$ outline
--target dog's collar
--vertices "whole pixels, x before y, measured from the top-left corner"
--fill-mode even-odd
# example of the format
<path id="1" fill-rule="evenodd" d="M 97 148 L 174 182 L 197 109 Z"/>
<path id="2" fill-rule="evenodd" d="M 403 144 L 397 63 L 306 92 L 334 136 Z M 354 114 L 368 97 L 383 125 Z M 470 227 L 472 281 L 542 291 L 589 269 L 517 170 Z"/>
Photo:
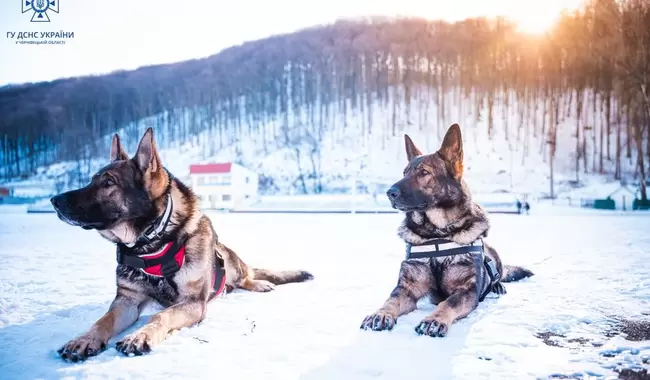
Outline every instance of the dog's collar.
<path id="1" fill-rule="evenodd" d="M 409 243 L 406 244 L 406 259 L 430 258 L 447 256 L 470 253 L 483 253 L 483 240 L 480 238 L 469 244 L 465 245 L 458 244 L 450 240 L 441 238 L 434 239 L 429 240 L 422 244 L 416 245 Z"/>
<path id="2" fill-rule="evenodd" d="M 168 225 L 172 215 L 173 209 L 173 199 L 171 193 L 171 185 L 173 181 L 172 175 L 165 169 L 168 173 L 169 181 L 166 191 L 165 191 L 167 198 L 165 209 L 162 215 L 160 216 L 140 234 L 134 243 L 124 243 L 125 247 L 131 248 L 138 246 L 142 246 L 150 243 L 156 239 L 162 238 L 164 232 Z"/>
<path id="3" fill-rule="evenodd" d="M 135 243 L 136 244 L 127 245 L 127 247 L 132 247 L 136 245 L 143 245 L 148 244 L 154 240 L 162 238 L 164 232 L 168 225 L 171 218 L 172 213 L 173 209 L 173 201 L 171 193 L 167 193 L 167 198 L 165 210 L 163 214 L 154 221 L 155 222 L 145 229 L 143 233 L 139 235 Z"/>

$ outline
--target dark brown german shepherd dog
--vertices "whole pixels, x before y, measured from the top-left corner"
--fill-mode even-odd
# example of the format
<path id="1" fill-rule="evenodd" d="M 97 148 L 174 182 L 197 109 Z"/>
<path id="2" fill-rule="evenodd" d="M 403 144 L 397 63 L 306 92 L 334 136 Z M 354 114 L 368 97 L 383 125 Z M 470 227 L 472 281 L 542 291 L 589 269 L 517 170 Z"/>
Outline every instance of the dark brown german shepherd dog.
<path id="1" fill-rule="evenodd" d="M 65 359 L 76 361 L 96 355 L 106 348 L 107 341 L 136 322 L 144 303 L 153 299 L 166 308 L 154 315 L 146 325 L 116 343 L 116 349 L 124 354 L 142 355 L 164 340 L 170 332 L 199 323 L 206 317 L 206 303 L 223 290 L 230 291 L 236 287 L 258 292 L 274 290 L 275 285 L 309 280 L 314 277 L 306 271 L 273 271 L 248 267 L 234 252 L 219 241 L 209 218 L 199 210 L 197 198 L 189 188 L 173 177 L 162 165 L 154 140 L 153 131 L 149 128 L 142 137 L 134 157 L 130 159 L 124 151 L 116 134 L 113 138 L 110 154 L 110 163 L 94 175 L 88 186 L 55 196 L 50 200 L 60 219 L 72 225 L 95 230 L 118 246 L 117 285 L 116 296 L 107 312 L 84 334 L 61 347 L 58 352 Z"/>
<path id="2" fill-rule="evenodd" d="M 419 247 L 432 239 L 443 239 L 459 246 L 467 246 L 486 237 L 490 226 L 486 212 L 474 202 L 463 178 L 463 151 L 460 127 L 454 123 L 447 132 L 441 147 L 435 154 L 423 155 L 409 137 L 405 135 L 406 154 L 409 162 L 404 171 L 404 178 L 393 185 L 386 193 L 394 209 L 406 212 L 405 219 L 398 231 L 399 236 L 408 244 Z M 445 336 L 453 322 L 466 316 L 478 306 L 482 296 L 491 291 L 500 294 L 505 294 L 505 289 L 500 282 L 509 282 L 532 276 L 532 272 L 521 267 L 502 265 L 496 250 L 483 243 L 483 253 L 479 260 L 494 263 L 496 281 L 491 281 L 487 267 L 481 262 L 477 263 L 477 256 L 469 253 L 410 259 L 402 261 L 397 285 L 381 308 L 375 313 L 366 317 L 361 326 L 362 329 L 391 330 L 400 316 L 415 310 L 417 301 L 428 295 L 437 306 L 434 312 L 422 320 L 414 329 L 418 334 L 439 337 Z"/>

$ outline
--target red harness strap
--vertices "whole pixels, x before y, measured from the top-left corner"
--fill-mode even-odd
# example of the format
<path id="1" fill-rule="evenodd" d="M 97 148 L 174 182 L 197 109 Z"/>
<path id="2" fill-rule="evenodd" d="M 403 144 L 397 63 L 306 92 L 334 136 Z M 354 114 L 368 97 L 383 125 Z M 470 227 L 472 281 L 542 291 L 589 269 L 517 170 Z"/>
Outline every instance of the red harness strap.
<path id="1" fill-rule="evenodd" d="M 168 252 L 174 244 L 173 242 L 168 243 L 158 252 L 150 254 L 141 255 L 137 256 L 144 260 L 145 265 L 151 265 L 140 268 L 147 274 L 160 277 L 164 276 L 162 271 L 163 263 L 153 264 L 153 260 L 163 258 L 166 254 L 170 253 L 170 256 L 172 256 L 178 267 L 179 270 L 184 263 L 185 255 L 185 246 L 181 246 L 175 254 L 171 255 L 174 252 Z"/>
<path id="2" fill-rule="evenodd" d="M 130 255 L 128 247 L 119 244 L 117 248 L 117 263 L 137 268 L 150 275 L 160 277 L 170 278 L 183 267 L 185 259 L 185 245 L 177 245 L 175 240 L 166 244 L 157 252 L 141 255 Z M 216 258 L 212 272 L 211 287 L 212 290 L 207 301 L 210 301 L 223 292 L 226 282 L 226 278 L 223 259 L 220 257 Z"/>
<path id="3" fill-rule="evenodd" d="M 226 283 L 226 279 L 225 270 L 223 263 L 223 259 L 221 257 L 217 257 L 212 274 L 212 288 L 213 290 L 211 294 L 208 299 L 208 301 L 211 301 L 224 291 Z"/>

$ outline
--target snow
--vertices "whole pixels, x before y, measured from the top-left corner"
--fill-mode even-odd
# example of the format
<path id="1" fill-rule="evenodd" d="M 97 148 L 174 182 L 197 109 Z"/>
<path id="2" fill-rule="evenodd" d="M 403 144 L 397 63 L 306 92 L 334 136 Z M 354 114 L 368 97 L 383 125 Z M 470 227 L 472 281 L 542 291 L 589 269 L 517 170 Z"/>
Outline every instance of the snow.
<path id="1" fill-rule="evenodd" d="M 103 378 L 139 378 L 156 379 L 185 378 L 300 379 L 525 379 L 577 373 L 596 375 L 600 378 L 614 375 L 613 367 L 646 366 L 641 359 L 650 355 L 650 342 L 630 342 L 618 336 L 608 338 L 605 333 L 616 318 L 634 318 L 650 310 L 650 256 L 649 213 L 602 212 L 540 205 L 531 209 L 532 215 L 493 215 L 489 242 L 498 249 L 505 263 L 526 266 L 537 276 L 506 285 L 508 295 L 487 299 L 469 317 L 454 324 L 446 338 L 418 337 L 412 328 L 436 307 L 422 300 L 417 311 L 400 318 L 393 332 L 360 331 L 359 326 L 365 316 L 379 308 L 394 286 L 404 248 L 395 233 L 402 215 L 228 214 L 209 212 L 220 238 L 252 266 L 280 269 L 308 269 L 316 276 L 312 282 L 279 286 L 275 291 L 263 294 L 238 291 L 211 302 L 205 322 L 171 336 L 143 357 L 122 357 L 113 347 L 83 363 L 66 363 L 57 358 L 55 350 L 87 328 L 105 312 L 114 294 L 114 248 L 96 233 L 65 225 L 52 214 L 27 214 L 0 208 L 0 371 L 4 379 Z M 549 331 L 566 337 L 591 339 L 589 343 L 572 347 L 548 347 L 535 334 Z M 158 309 L 152 306 L 144 312 L 149 316 Z M 146 322 L 146 315 L 138 320 L 136 327 Z"/>

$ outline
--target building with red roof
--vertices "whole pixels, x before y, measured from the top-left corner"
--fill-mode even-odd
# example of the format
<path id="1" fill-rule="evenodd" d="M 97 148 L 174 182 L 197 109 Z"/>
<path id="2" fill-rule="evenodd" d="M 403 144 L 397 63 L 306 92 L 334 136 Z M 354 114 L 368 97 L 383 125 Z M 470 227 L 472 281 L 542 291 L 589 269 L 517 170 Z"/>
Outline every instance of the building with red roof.
<path id="1" fill-rule="evenodd" d="M 259 178 L 258 174 L 240 165 L 230 162 L 217 163 L 191 164 L 189 170 L 190 185 L 194 192 L 199 198 L 201 203 L 201 207 L 207 209 L 223 209 L 227 210 L 251 203 L 258 199 L 258 188 Z"/>

